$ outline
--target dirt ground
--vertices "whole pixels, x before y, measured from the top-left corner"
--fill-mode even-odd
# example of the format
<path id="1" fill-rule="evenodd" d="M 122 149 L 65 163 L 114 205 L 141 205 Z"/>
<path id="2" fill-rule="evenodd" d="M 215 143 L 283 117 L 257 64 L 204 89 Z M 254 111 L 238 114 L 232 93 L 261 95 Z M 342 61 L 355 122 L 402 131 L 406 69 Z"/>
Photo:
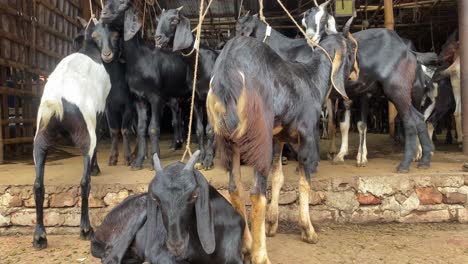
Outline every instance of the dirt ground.
<path id="1" fill-rule="evenodd" d="M 318 228 L 320 239 L 319 243 L 313 245 L 302 242 L 299 233 L 283 226 L 280 234 L 273 238 L 268 238 L 267 244 L 270 260 L 277 264 L 340 263 L 450 263 L 458 264 L 468 263 L 468 225 L 454 224 L 420 224 L 416 225 L 400 224 L 390 224 L 388 225 L 371 225 L 365 226 L 351 225 L 343 226 L 339 225 L 323 226 Z M 49 247 L 45 250 L 40 251 L 33 249 L 31 244 L 32 236 L 18 236 L 0 237 L 0 263 L 6 264 L 39 263 L 43 264 L 54 263 L 101 263 L 98 259 L 93 258 L 90 254 L 90 242 L 80 240 L 77 235 L 66 235 L 56 236 L 50 235 L 49 240 Z"/>
<path id="2" fill-rule="evenodd" d="M 368 166 L 364 168 L 355 167 L 355 158 L 357 154 L 358 138 L 357 133 L 350 133 L 350 150 L 344 164 L 334 165 L 327 158 L 329 140 L 321 140 L 320 149 L 322 159 L 318 168 L 318 173 L 313 176 L 315 178 L 361 176 L 378 176 L 395 174 L 395 170 L 403 155 L 402 145 L 397 145 L 385 134 L 368 134 Z M 45 171 L 45 185 L 79 184 L 82 173 L 82 158 L 79 153 L 74 147 L 62 145 L 51 150 L 47 159 Z M 99 142 L 98 153 L 98 159 L 102 174 L 92 178 L 92 184 L 115 183 L 125 184 L 140 183 L 147 183 L 153 178 L 154 172 L 149 170 L 149 161 L 145 161 L 145 169 L 137 171 L 131 171 L 129 167 L 123 165 L 123 153 L 119 153 L 119 165 L 111 167 L 107 165 L 110 146 L 109 141 Z M 422 172 L 427 175 L 434 174 L 460 172 L 462 163 L 468 161 L 456 144 L 437 144 L 431 168 L 423 171 L 416 168 L 417 163 L 413 163 L 409 176 L 418 175 Z M 33 184 L 35 176 L 34 166 L 32 155 L 17 158 L 13 160 L 8 160 L 6 164 L 0 166 L 0 185 L 18 185 Z M 169 149 L 171 139 L 170 135 L 164 135 L 161 142 L 161 159 L 163 166 L 167 165 L 182 158 L 183 150 L 174 151 Z M 212 184 L 228 183 L 228 174 L 218 166 L 215 159 L 215 169 L 202 172 Z M 298 178 L 295 172 L 297 162 L 293 161 L 283 167 L 285 176 L 285 183 L 297 184 Z M 242 167 L 242 175 L 244 182 L 251 182 L 251 177 L 253 173 L 251 168 Z M 337 146 L 339 150 L 340 137 L 338 135 Z M 196 149 L 197 145 L 193 144 L 192 149 Z"/>

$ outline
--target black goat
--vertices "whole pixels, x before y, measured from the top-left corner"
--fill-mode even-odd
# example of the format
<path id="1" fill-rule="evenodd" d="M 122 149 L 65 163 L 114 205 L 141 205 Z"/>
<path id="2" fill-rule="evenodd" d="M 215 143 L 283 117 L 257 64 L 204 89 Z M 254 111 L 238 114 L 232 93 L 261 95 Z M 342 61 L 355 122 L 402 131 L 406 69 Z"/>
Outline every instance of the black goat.
<path id="1" fill-rule="evenodd" d="M 241 249 L 242 243 L 242 233 L 246 224 L 242 218 L 232 207 L 227 200 L 212 187 L 201 173 L 193 168 L 201 151 L 196 151 L 186 165 L 180 162 L 172 164 L 162 169 L 157 154 L 153 156 L 156 175 L 149 185 L 147 193 L 129 197 L 111 211 L 106 217 L 100 227 L 97 228 L 91 244 L 91 251 L 94 256 L 99 258 L 105 263 L 142 263 L 146 261 L 152 263 L 201 263 L 205 264 L 232 263 L 242 263 Z"/>
<path id="2" fill-rule="evenodd" d="M 122 42 L 118 32 L 112 31 L 109 33 L 109 27 L 100 25 L 95 28 L 94 39 L 96 44 L 103 54 L 103 59 L 106 68 L 109 72 L 111 83 L 111 90 L 106 101 L 106 117 L 111 139 L 111 153 L 109 159 L 109 166 L 116 166 L 118 159 L 118 142 L 119 134 L 122 134 L 124 150 L 125 165 L 130 166 L 130 150 L 129 135 L 133 119 L 136 115 L 135 111 L 133 94 L 131 94 L 125 78 L 125 64 L 119 61 L 122 50 Z M 75 50 L 79 50 L 83 46 L 84 34 L 87 22 L 79 16 L 78 18 L 83 28 L 74 39 L 73 43 Z M 97 162 L 92 165 L 92 175 L 96 175 L 99 170 Z M 115 49 L 110 53 L 110 48 Z M 97 127 L 100 127 L 98 122 Z"/>
<path id="3" fill-rule="evenodd" d="M 196 90 L 199 100 L 196 104 L 195 112 L 197 115 L 197 121 L 196 128 L 201 154 L 201 160 L 205 169 L 209 169 L 213 167 L 214 150 L 213 139 L 214 135 L 211 127 L 209 123 L 203 124 L 205 111 L 203 106 L 206 106 L 206 99 L 209 88 L 209 82 L 214 65 L 220 51 L 214 50 L 200 43 L 199 52 L 199 62 Z M 165 48 L 172 45 L 173 51 L 191 52 L 195 40 L 191 32 L 190 25 L 190 20 L 179 13 L 182 7 L 176 9 L 164 10 L 160 16 L 155 36 L 156 42 L 158 46 Z M 187 56 L 182 53 L 184 59 L 190 66 L 194 65 L 195 56 L 194 53 Z M 205 150 L 204 137 L 204 127 L 206 127 L 207 145 Z M 193 66 L 191 70 L 193 73 Z M 193 85 L 191 83 L 187 85 Z"/>
<path id="4" fill-rule="evenodd" d="M 281 187 L 283 176 L 281 169 L 281 151 L 274 151 L 278 155 L 272 156 L 274 146 L 281 149 L 285 141 L 299 142 L 298 154 L 300 177 L 300 218 L 300 225 L 303 240 L 312 243 L 317 242 L 317 236 L 310 221 L 308 199 L 310 190 L 311 173 L 316 171 L 319 161 L 318 143 L 319 137 L 317 127 L 323 102 L 332 84 L 340 92 L 344 92 L 344 84 L 348 77 L 354 63 L 354 44 L 337 33 L 326 38 L 321 44 L 333 59 L 333 64 L 323 51 L 314 52 L 308 63 L 295 63 L 283 60 L 278 54 L 267 45 L 253 38 L 238 36 L 227 42 L 216 62 L 207 100 L 207 107 L 209 119 L 214 129 L 218 155 L 224 168 L 230 171 L 230 192 L 233 205 L 245 218 L 246 214 L 240 172 L 240 162 L 241 158 L 247 165 L 254 167 L 254 180 L 251 189 L 253 242 L 247 228 L 244 235 L 244 252 L 248 253 L 252 243 L 252 263 L 269 263 L 266 250 L 265 231 L 265 217 L 267 176 L 271 172 L 274 188 Z"/>
<path id="5" fill-rule="evenodd" d="M 115 23 L 120 24 L 120 19 L 124 19 L 123 27 L 124 41 L 123 56 L 127 64 L 126 71 L 127 81 L 131 91 L 140 99 L 136 102 L 138 117 L 138 127 L 137 131 L 138 143 L 138 152 L 136 157 L 132 164 L 132 168 L 137 169 L 141 169 L 146 152 L 146 139 L 145 141 L 147 122 L 147 105 L 144 99 L 148 101 L 151 108 L 151 119 L 149 124 L 148 131 L 151 143 L 151 154 L 159 153 L 160 119 L 162 108 L 164 104 L 164 100 L 171 98 L 188 98 L 191 92 L 187 84 L 188 80 L 191 79 L 188 65 L 183 60 L 181 55 L 168 51 L 162 50 L 157 48 L 153 49 L 143 43 L 143 41 L 136 32 L 140 32 L 141 24 L 139 16 L 133 4 L 129 4 L 124 11 L 125 13 L 124 17 L 117 15 L 118 21 Z M 180 128 L 181 124 L 173 124 L 175 128 Z M 180 134 L 176 131 L 175 135 Z M 113 2 L 109 0 L 108 4 Z M 181 123 L 181 120 L 175 120 Z"/>
<path id="6" fill-rule="evenodd" d="M 70 135 L 73 142 L 81 151 L 84 158 L 84 170 L 81 182 L 81 194 L 82 204 L 80 228 L 80 237 L 89 238 L 93 231 L 90 224 L 88 210 L 88 200 L 90 189 L 90 182 L 91 164 L 96 157 L 96 135 L 95 131 L 97 114 L 104 112 L 106 99 L 111 89 L 111 84 L 108 69 L 102 62 L 99 49 L 94 40 L 96 29 L 93 21 L 85 31 L 83 45 L 79 51 L 68 56 L 61 60 L 49 77 L 44 89 L 37 115 L 37 129 L 34 141 L 34 149 L 33 153 L 35 165 L 36 175 L 34 186 L 34 195 L 36 207 L 36 228 L 34 233 L 33 244 L 36 248 L 47 248 L 47 240 L 43 220 L 44 182 L 44 168 L 48 148 L 54 144 L 54 140 L 59 130 L 67 131 Z M 111 47 L 109 56 L 113 56 L 112 42 Z M 103 26 L 99 24 L 96 28 Z"/>
<path id="7" fill-rule="evenodd" d="M 413 87 L 416 81 L 418 68 L 417 59 L 418 54 L 410 50 L 408 47 L 395 32 L 385 29 L 369 29 L 352 34 L 358 43 L 357 59 L 360 70 L 359 79 L 348 83 L 346 90 L 350 97 L 354 97 L 369 92 L 369 88 L 375 86 L 370 84 L 376 83 L 383 88 L 383 91 L 389 100 L 394 103 L 402 119 L 405 130 L 405 151 L 403 159 L 397 168 L 398 172 L 408 172 L 411 163 L 415 156 L 417 151 L 416 144 L 416 138 L 419 137 L 422 147 L 422 156 L 417 167 L 422 168 L 429 168 L 433 146 L 428 134 L 426 126 L 422 114 L 412 105 Z M 303 23 L 306 27 L 309 36 L 316 36 L 320 29 L 324 27 L 325 20 L 323 18 L 329 15 L 324 8 L 320 6 L 310 9 L 304 16 Z M 361 131 L 366 131 L 365 122 L 359 125 Z"/>
<path id="8" fill-rule="evenodd" d="M 263 41 L 271 47 L 282 59 L 294 62 L 294 61 L 301 62 L 307 62 L 310 60 L 313 51 L 307 43 L 305 39 L 301 38 L 293 39 L 284 35 L 270 27 L 269 30 L 267 25 L 258 18 L 258 15 L 251 15 L 247 14 L 239 18 L 236 23 L 236 35 L 241 36 L 249 36 Z"/>

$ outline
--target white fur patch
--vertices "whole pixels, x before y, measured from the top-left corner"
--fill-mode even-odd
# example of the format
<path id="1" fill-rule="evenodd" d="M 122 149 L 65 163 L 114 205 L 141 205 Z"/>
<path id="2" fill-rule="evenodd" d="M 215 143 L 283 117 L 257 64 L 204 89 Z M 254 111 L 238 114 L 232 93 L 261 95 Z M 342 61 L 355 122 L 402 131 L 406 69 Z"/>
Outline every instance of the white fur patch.
<path id="1" fill-rule="evenodd" d="M 327 35 L 333 34 L 337 34 L 338 33 L 336 28 L 336 24 L 335 20 L 333 16 L 329 15 L 329 17 L 327 23 L 326 31 Z"/>
<path id="2" fill-rule="evenodd" d="M 96 125 L 96 113 L 104 112 L 106 103 L 106 99 L 110 91 L 111 87 L 110 78 L 103 65 L 94 61 L 89 57 L 80 53 L 74 53 L 61 60 L 49 77 L 44 89 L 41 102 L 48 100 L 55 101 L 63 98 L 77 106 L 81 112 L 88 127 L 87 128 L 90 134 L 94 134 Z M 92 157 L 97 138 L 91 136 L 90 155 Z"/>

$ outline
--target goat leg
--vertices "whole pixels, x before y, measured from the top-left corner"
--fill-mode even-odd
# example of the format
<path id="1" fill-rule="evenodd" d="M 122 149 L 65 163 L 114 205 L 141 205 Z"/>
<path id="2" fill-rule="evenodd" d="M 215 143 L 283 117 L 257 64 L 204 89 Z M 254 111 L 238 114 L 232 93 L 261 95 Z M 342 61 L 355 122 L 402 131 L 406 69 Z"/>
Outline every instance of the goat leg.
<path id="1" fill-rule="evenodd" d="M 231 158 L 232 165 L 229 177 L 229 191 L 232 204 L 233 208 L 242 216 L 246 223 L 243 238 L 243 242 L 242 253 L 244 257 L 244 261 L 250 259 L 250 256 L 252 244 L 252 239 L 250 231 L 248 226 L 247 215 L 245 204 L 244 192 L 242 183 L 241 179 L 240 160 L 240 150 L 238 145 L 233 145 L 232 160 Z"/>
<path id="2" fill-rule="evenodd" d="M 279 196 L 281 188 L 284 182 L 284 177 L 282 169 L 282 151 L 284 143 L 274 139 L 274 146 L 273 161 L 270 173 L 271 177 L 272 185 L 272 197 L 267 211 L 266 220 L 266 234 L 269 236 L 275 236 L 277 231 L 278 225 L 278 210 Z"/>
<path id="3" fill-rule="evenodd" d="M 268 264 L 271 262 L 268 258 L 266 245 L 265 222 L 265 212 L 267 202 L 266 197 L 267 177 L 259 172 L 255 170 L 254 175 L 254 183 L 252 188 L 250 197 L 252 202 L 252 211 L 251 220 L 253 240 L 252 243 L 252 264 Z M 281 160 L 278 158 L 276 162 L 281 164 Z"/>
<path id="4" fill-rule="evenodd" d="M 205 157 L 203 162 L 203 166 L 205 170 L 209 170 L 213 168 L 214 164 L 214 155 L 215 151 L 214 136 L 214 132 L 213 128 L 209 122 L 206 126 L 206 135 L 207 141 L 206 152 Z"/>
<path id="5" fill-rule="evenodd" d="M 146 142 L 146 138 L 147 114 L 147 108 L 146 103 L 143 99 L 139 99 L 136 103 L 136 107 L 138 116 L 137 135 L 137 147 L 138 151 L 136 156 L 132 163 L 132 170 L 139 170 L 143 168 L 143 163 L 146 153 L 147 149 Z"/>
<path id="6" fill-rule="evenodd" d="M 33 239 L 33 245 L 35 248 L 42 249 L 47 247 L 47 241 L 45 229 L 43 221 L 43 207 L 45 190 L 44 187 L 44 170 L 45 162 L 47 155 L 47 149 L 50 144 L 47 138 L 47 132 L 43 130 L 38 132 L 35 138 L 34 143 L 34 152 L 33 150 L 36 175 L 34 186 L 34 194 L 36 209 L 36 225 L 34 234 Z"/>

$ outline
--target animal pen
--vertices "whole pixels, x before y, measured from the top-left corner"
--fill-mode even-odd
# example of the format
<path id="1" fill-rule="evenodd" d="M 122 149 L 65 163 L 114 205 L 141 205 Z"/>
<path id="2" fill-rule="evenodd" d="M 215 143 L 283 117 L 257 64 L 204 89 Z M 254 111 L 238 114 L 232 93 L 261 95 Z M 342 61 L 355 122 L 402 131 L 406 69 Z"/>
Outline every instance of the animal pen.
<path id="1" fill-rule="evenodd" d="M 89 252 L 89 241 L 78 241 L 78 236 L 95 239 L 93 233 L 116 206 L 146 193 L 155 201 L 151 188 L 160 161 L 164 167 L 190 158 L 195 150 L 201 149 L 195 168 L 242 215 L 263 216 L 262 226 L 246 218 L 252 227 L 252 263 L 259 263 L 428 263 L 432 262 L 468 263 L 468 76 L 468 1 L 443 0 L 95 0 L 0 0 L 0 253 L 0 264 L 49 258 L 50 248 L 57 249 L 48 263 L 99 263 L 95 251 Z M 120 75 L 106 67 L 112 91 L 101 100 L 107 111 L 87 109 L 66 93 L 66 86 L 61 91 L 62 117 L 56 112 L 51 122 L 58 137 L 49 140 L 42 188 L 37 180 L 41 175 L 33 150 L 36 133 L 46 128 L 38 115 L 43 95 L 49 78 L 60 62 L 77 52 L 100 65 L 107 65 L 106 57 L 120 65 Z M 95 118 L 97 149 L 93 156 L 91 135 L 86 134 L 81 150 L 72 146 L 81 137 L 58 125 L 73 112 L 72 124 L 89 129 L 87 113 Z M 323 82 L 325 101 L 313 92 L 309 102 L 302 93 L 285 99 L 283 87 L 308 85 L 317 90 L 325 68 L 330 70 Z M 341 235 L 350 258 L 334 256 L 329 252 L 342 250 L 332 236 Z M 436 237 L 421 251 L 414 244 L 423 244 L 426 238 L 415 234 L 426 231 Z M 83 228 L 83 207 L 87 208 L 92 229 Z M 247 89 L 252 84 L 257 87 L 276 87 L 268 94 L 261 88 L 254 92 Z M 307 71 L 308 59 L 319 61 L 321 66 Z M 101 99 L 98 91 L 83 95 L 91 101 Z M 306 113 L 314 128 L 307 130 L 302 118 Z M 91 178 L 90 189 L 86 194 L 86 176 L 90 174 L 100 174 Z M 124 83 L 125 95 L 116 92 L 116 82 Z M 408 238 L 403 247 L 394 237 L 404 236 L 407 230 Z M 368 244 L 376 236 L 382 236 L 381 246 Z M 124 116 L 124 104 L 131 104 L 128 121 Z M 94 72 L 82 78 L 95 85 Z M 34 247 L 48 249 L 33 252 L 30 242 L 34 231 Z M 313 111 L 298 113 L 305 103 L 304 110 L 320 109 L 316 118 Z M 312 223 L 315 236 L 307 233 L 307 223 Z M 268 182 L 262 183 L 262 171 L 268 171 Z M 432 260 L 419 257 L 437 251 Z M 395 253 L 399 261 L 389 258 L 387 250 Z M 87 49 L 88 41 L 98 52 L 94 54 Z M 110 106 L 121 115 L 113 119 Z M 303 185 L 308 173 L 312 175 L 309 184 Z M 258 239 L 260 233 L 266 233 L 268 240 Z M 364 237 L 355 238 L 355 227 Z M 121 137 L 125 149 L 117 148 Z M 276 107 L 263 108 L 268 101 Z M 262 208 L 261 193 L 267 198 Z M 43 200 L 43 210 L 35 202 Z M 264 257 L 253 256 L 258 252 L 265 253 Z M 88 197 L 84 207 L 81 197 Z M 260 144 L 254 140 L 266 137 Z M 233 158 L 239 156 L 239 167 Z M 204 250 L 210 246 L 201 241 Z M 175 254 L 169 243 L 168 252 Z M 300 135 L 304 129 L 309 137 Z M 111 125 L 119 119 L 117 128 Z M 281 107 L 282 114 L 274 114 Z"/>

